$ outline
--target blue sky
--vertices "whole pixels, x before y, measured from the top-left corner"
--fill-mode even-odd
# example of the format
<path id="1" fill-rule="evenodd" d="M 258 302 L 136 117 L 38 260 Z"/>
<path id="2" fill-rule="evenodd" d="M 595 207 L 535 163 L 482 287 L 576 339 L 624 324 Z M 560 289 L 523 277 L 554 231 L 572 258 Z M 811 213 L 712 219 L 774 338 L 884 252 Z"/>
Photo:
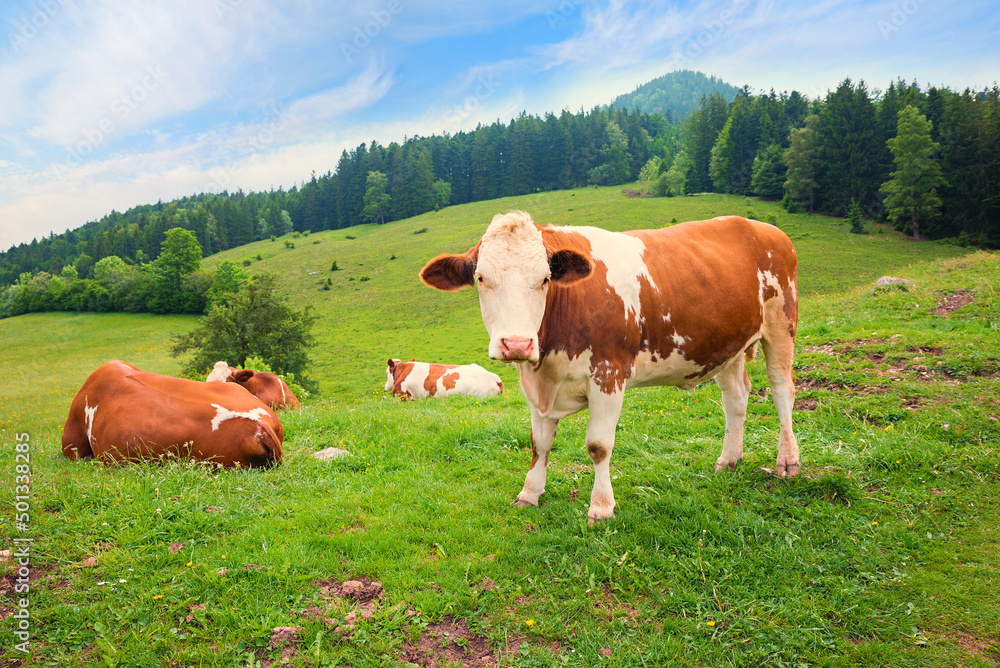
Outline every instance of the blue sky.
<path id="1" fill-rule="evenodd" d="M 337 2 L 238 0 L 3 0 L 0 4 L 0 91 L 0 249 L 76 227 L 116 210 L 204 191 L 288 188 L 334 168 L 342 150 L 375 139 L 384 145 L 408 136 L 453 133 L 519 114 L 590 108 L 675 69 L 695 69 L 756 90 L 797 91 L 819 99 L 847 76 L 881 89 L 897 78 L 959 89 L 991 87 L 1000 77 L 1000 14 L 991 0 L 820 0 L 811 4 L 784 0 L 692 0 L 688 2 L 549 0 L 466 1 L 372 0 Z"/>

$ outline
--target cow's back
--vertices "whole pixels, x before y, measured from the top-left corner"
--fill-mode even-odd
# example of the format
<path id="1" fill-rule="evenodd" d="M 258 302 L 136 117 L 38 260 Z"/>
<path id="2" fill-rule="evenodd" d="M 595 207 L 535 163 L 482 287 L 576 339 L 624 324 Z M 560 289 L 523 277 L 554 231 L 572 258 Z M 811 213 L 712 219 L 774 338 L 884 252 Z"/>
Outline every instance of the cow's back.
<path id="1" fill-rule="evenodd" d="M 89 456 L 115 461 L 157 458 L 169 452 L 179 457 L 213 461 L 224 466 L 260 466 L 281 461 L 282 453 L 283 427 L 274 412 L 239 385 L 228 383 L 202 383 L 142 371 L 127 363 L 113 361 L 100 366 L 85 382 L 72 403 L 63 436 L 63 451 L 72 459 Z"/>
<path id="2" fill-rule="evenodd" d="M 550 290 L 540 334 L 541 349 L 552 358 L 588 361 L 587 375 L 607 393 L 638 384 L 668 384 L 691 386 L 711 376 L 715 369 L 743 352 L 748 344 L 761 336 L 764 316 L 763 303 L 780 293 L 794 323 L 796 305 L 796 253 L 787 235 L 769 224 L 732 217 L 678 224 L 668 228 L 615 233 L 595 228 L 542 228 L 560 244 L 576 248 L 594 259 L 593 273 L 587 278 L 566 286 L 554 285 Z"/>

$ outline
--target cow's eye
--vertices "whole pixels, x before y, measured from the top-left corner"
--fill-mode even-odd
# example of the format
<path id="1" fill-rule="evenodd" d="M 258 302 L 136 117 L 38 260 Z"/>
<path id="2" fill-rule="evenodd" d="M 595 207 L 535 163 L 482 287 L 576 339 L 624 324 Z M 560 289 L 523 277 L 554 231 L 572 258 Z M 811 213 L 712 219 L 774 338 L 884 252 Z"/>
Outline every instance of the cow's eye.
<path id="1" fill-rule="evenodd" d="M 549 284 L 550 280 L 550 277 L 545 277 L 542 282 L 542 284 L 543 286 Z"/>

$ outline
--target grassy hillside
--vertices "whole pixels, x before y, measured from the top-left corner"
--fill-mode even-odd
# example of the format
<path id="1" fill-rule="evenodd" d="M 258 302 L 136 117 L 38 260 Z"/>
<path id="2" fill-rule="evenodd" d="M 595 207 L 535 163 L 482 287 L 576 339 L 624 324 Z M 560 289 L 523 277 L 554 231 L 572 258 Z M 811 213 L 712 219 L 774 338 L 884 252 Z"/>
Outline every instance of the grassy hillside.
<path id="1" fill-rule="evenodd" d="M 313 305 L 321 317 L 315 369 L 324 395 L 354 399 L 366 388 L 376 391 L 383 385 L 384 363 L 390 357 L 459 363 L 481 361 L 485 358 L 485 336 L 474 290 L 446 295 L 423 286 L 416 276 L 426 262 L 441 252 L 463 252 L 476 243 L 494 214 L 524 208 L 540 223 L 562 225 L 594 225 L 614 230 L 662 227 L 676 221 L 704 219 L 720 215 L 754 213 L 761 221 L 771 214 L 797 244 L 800 261 L 800 291 L 805 294 L 838 292 L 888 273 L 896 273 L 917 262 L 958 255 L 964 250 L 936 243 L 915 243 L 894 232 L 852 236 L 843 220 L 823 216 L 789 215 L 774 203 L 717 195 L 677 198 L 627 198 L 619 188 L 590 188 L 539 194 L 464 205 L 381 226 L 372 225 L 259 242 L 212 256 L 203 263 L 209 269 L 222 260 L 251 261 L 250 272 L 260 269 L 278 272 L 299 306 Z M 513 382 L 515 375 L 501 364 L 485 362 L 492 369 Z M 330 272 L 334 260 L 342 270 Z M 329 291 L 322 289 L 328 279 L 332 281 Z"/>
<path id="2" fill-rule="evenodd" d="M 47 314 L 0 321 L 0 366 L 16 380 L 5 389 L 1 550 L 14 548 L 12 536 L 31 537 L 31 658 L 14 650 L 14 562 L 0 553 L 0 665 L 183 666 L 279 665 L 282 655 L 294 666 L 496 665 L 511 666 L 995 666 L 1000 659 L 999 615 L 1000 413 L 1000 256 L 902 240 L 891 232 L 853 238 L 837 219 L 778 216 L 799 245 L 803 292 L 796 370 L 799 392 L 795 417 L 804 473 L 793 481 L 772 478 L 778 428 L 761 361 L 754 362 L 744 462 L 735 473 L 713 474 L 725 423 L 714 383 L 687 392 L 660 387 L 628 393 L 612 462 L 618 518 L 588 529 L 585 515 L 594 473 L 583 446 L 587 413 L 561 421 L 540 508 L 511 508 L 530 459 L 528 409 L 506 367 L 498 367 L 512 388 L 501 397 L 400 403 L 380 391 L 385 356 L 483 362 L 485 338 L 473 294 L 444 295 L 420 286 L 414 274 L 434 253 L 469 248 L 494 212 L 526 207 L 541 221 L 595 223 L 615 230 L 746 210 L 743 199 L 641 200 L 609 191 L 585 190 L 475 205 L 388 225 L 316 234 L 229 252 L 281 272 L 300 304 L 315 303 L 323 318 L 322 346 L 315 352 L 327 395 L 284 417 L 286 462 L 269 471 L 221 472 L 184 464 L 118 467 L 65 461 L 58 447 L 65 408 L 90 367 L 113 356 L 168 374 L 180 365 L 166 356 L 166 335 L 192 319 Z M 15 433 L 27 433 L 32 473 L 27 531 L 10 530 L 15 510 Z M 917 290 L 870 295 L 870 279 L 887 272 L 911 279 Z M 330 445 L 352 452 L 344 461 L 320 462 L 309 454 Z M 340 584 L 351 579 L 363 583 L 354 594 Z M 760 218 L 773 210 L 753 201 Z"/>

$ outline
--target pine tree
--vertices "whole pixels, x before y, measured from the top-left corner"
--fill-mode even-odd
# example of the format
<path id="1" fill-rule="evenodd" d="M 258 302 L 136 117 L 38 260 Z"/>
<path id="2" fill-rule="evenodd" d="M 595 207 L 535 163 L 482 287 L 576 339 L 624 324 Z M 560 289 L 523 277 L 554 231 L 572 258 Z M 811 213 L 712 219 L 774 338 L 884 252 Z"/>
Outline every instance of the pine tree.
<path id="1" fill-rule="evenodd" d="M 931 123 L 914 105 L 909 105 L 899 113 L 896 137 L 886 141 L 893 155 L 896 168 L 890 179 L 882 185 L 881 192 L 886 195 L 884 205 L 889 218 L 906 231 L 912 231 L 914 239 L 919 237 L 921 224 L 938 214 L 942 202 L 937 193 L 937 187 L 945 185 L 940 166 L 933 157 L 939 145 L 931 140 Z"/>
<path id="2" fill-rule="evenodd" d="M 753 192 L 760 197 L 775 199 L 780 199 L 784 192 L 784 183 L 787 169 L 784 160 L 783 152 L 780 146 L 776 144 L 772 144 L 758 152 L 754 160 L 751 184 Z"/>

